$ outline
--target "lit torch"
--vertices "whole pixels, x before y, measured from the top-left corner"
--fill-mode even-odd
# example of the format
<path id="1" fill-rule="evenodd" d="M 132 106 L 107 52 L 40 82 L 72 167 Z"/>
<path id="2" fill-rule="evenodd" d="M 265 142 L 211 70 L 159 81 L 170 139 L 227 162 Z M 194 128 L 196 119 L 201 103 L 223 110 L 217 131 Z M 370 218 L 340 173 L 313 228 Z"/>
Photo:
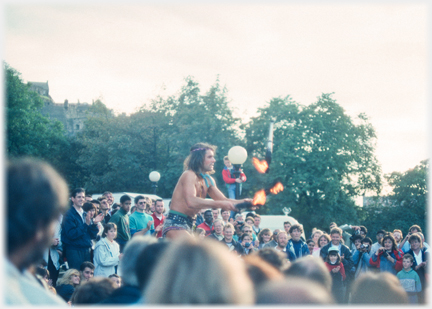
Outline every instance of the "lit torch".
<path id="1" fill-rule="evenodd" d="M 281 182 L 277 182 L 275 185 L 268 189 L 262 189 L 256 192 L 253 199 L 252 203 L 246 202 L 236 204 L 236 208 L 240 211 L 243 209 L 250 209 L 254 206 L 262 206 L 265 204 L 267 195 L 271 194 L 270 193 L 275 195 L 282 191 L 283 191 L 284 188 Z"/>

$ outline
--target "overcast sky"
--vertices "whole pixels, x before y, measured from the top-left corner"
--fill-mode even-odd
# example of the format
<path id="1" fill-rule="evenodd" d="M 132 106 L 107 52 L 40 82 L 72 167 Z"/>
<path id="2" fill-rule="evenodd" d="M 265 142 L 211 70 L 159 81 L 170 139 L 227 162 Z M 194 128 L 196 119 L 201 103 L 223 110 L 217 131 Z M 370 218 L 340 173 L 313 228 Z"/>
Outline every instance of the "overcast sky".
<path id="1" fill-rule="evenodd" d="M 186 76 L 193 76 L 204 93 L 215 82 L 218 75 L 221 84 L 227 87 L 230 104 L 245 121 L 274 97 L 290 95 L 295 101 L 306 105 L 314 102 L 323 93 L 335 92 L 334 97 L 352 118 L 362 112 L 368 115 L 378 134 L 376 154 L 384 172 L 405 171 L 428 157 L 427 138 L 428 32 L 429 18 L 427 2 L 412 4 L 408 2 L 348 5 L 335 2 L 327 5 L 292 3 L 251 4 L 219 2 L 215 4 L 170 4 L 157 5 L 144 3 L 123 5 L 102 4 L 65 6 L 46 4 L 5 4 L 4 9 L 4 60 L 21 73 L 24 81 L 49 82 L 50 93 L 55 102 L 88 102 L 100 98 L 110 108 L 118 112 L 130 113 L 157 96 L 173 95 L 179 91 Z"/>

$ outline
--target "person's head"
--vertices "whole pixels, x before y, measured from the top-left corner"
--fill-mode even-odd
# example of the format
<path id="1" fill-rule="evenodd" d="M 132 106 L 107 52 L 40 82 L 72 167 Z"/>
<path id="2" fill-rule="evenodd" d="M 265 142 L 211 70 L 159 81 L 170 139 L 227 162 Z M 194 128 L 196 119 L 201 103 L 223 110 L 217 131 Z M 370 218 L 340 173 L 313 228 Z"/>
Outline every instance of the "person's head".
<path id="1" fill-rule="evenodd" d="M 308 239 L 306 242 L 310 253 L 311 255 L 313 251 L 315 246 L 315 242 L 311 239 Z"/>
<path id="2" fill-rule="evenodd" d="M 228 168 L 232 167 L 232 165 L 228 157 L 229 156 L 225 156 L 224 159 L 224 165 Z"/>
<path id="3" fill-rule="evenodd" d="M 401 230 L 400 229 L 396 229 L 393 231 L 393 235 L 397 243 L 398 243 L 402 240 L 403 236 L 403 234 Z"/>
<path id="4" fill-rule="evenodd" d="M 108 201 L 106 197 L 104 196 L 100 197 L 98 199 L 100 203 L 100 207 L 101 211 L 105 211 L 104 212 L 109 210 L 110 206 L 108 203 Z"/>
<path id="5" fill-rule="evenodd" d="M 280 229 L 276 229 L 273 231 L 272 238 L 273 240 L 277 242 L 277 237 L 278 233 L 282 230 Z M 290 231 L 286 232 L 288 236 L 289 232 Z"/>
<path id="6" fill-rule="evenodd" d="M 169 246 L 171 242 L 164 241 L 162 242 L 161 241 L 151 244 L 150 244 L 143 249 L 138 256 L 137 260 L 141 262 L 136 263 L 136 274 L 138 281 L 138 286 L 143 292 L 149 283 L 149 279 L 159 260 L 163 257 L 164 253 Z"/>
<path id="7" fill-rule="evenodd" d="M 94 277 L 94 275 L 95 265 L 87 260 L 80 265 L 80 269 L 82 276 L 82 281 L 87 281 L 92 278 Z"/>
<path id="8" fill-rule="evenodd" d="M 154 200 L 150 200 L 150 209 L 149 209 L 151 213 L 155 212 L 156 201 Z"/>
<path id="9" fill-rule="evenodd" d="M 197 143 L 191 147 L 189 156 L 185 159 L 184 164 L 184 170 L 191 170 L 197 174 L 204 173 L 212 174 L 214 171 L 215 155 L 217 147 L 206 143 Z"/>
<path id="10" fill-rule="evenodd" d="M 149 245 L 157 242 L 157 238 L 150 236 L 146 236 L 136 235 L 128 241 L 125 246 L 122 259 L 120 261 L 119 267 L 121 270 L 121 275 L 124 285 L 128 285 L 138 287 L 138 281 L 136 273 L 136 269 L 137 263 L 141 262 L 138 258 L 139 254 Z"/>
<path id="11" fill-rule="evenodd" d="M 384 236 L 387 232 L 384 230 L 379 230 L 376 234 L 376 238 L 377 242 L 381 244 L 382 242 L 382 240 Z"/>
<path id="12" fill-rule="evenodd" d="M 254 285 L 255 291 L 259 288 L 265 283 L 269 281 L 276 280 L 282 280 L 285 278 L 281 272 L 266 261 L 256 254 L 250 254 L 252 255 L 247 255 L 243 257 L 243 261 L 245 262 L 248 274 L 252 281 Z"/>
<path id="13" fill-rule="evenodd" d="M 292 225 L 289 232 L 291 237 L 294 241 L 299 241 L 302 233 L 303 233 L 303 228 L 301 224 L 296 224 Z"/>
<path id="14" fill-rule="evenodd" d="M 339 250 L 338 247 L 334 246 L 331 246 L 328 250 L 328 254 L 326 257 L 325 261 L 330 264 L 335 265 L 339 265 L 341 261 L 341 258 L 339 254 Z"/>
<path id="15" fill-rule="evenodd" d="M 411 249 L 417 251 L 417 250 L 422 248 L 423 246 L 421 237 L 417 234 L 419 233 L 413 233 L 409 238 L 409 242 Z"/>
<path id="16" fill-rule="evenodd" d="M 114 199 L 112 194 L 113 193 L 109 191 L 105 191 L 103 194 L 104 198 L 105 196 L 110 207 L 114 202 Z"/>
<path id="17" fill-rule="evenodd" d="M 235 215 L 235 221 L 240 222 L 244 222 L 244 218 L 242 214 L 239 213 Z"/>
<path id="18" fill-rule="evenodd" d="M 69 269 L 64 273 L 62 277 L 57 280 L 57 286 L 64 285 L 68 285 L 76 286 L 80 284 L 80 272 L 76 269 Z"/>
<path id="19" fill-rule="evenodd" d="M 331 228 L 330 236 L 332 244 L 338 246 L 341 241 L 343 232 L 342 231 L 340 228 L 336 227 L 332 229 Z"/>
<path id="20" fill-rule="evenodd" d="M 371 238 L 368 237 L 364 237 L 361 241 L 362 246 L 368 251 L 370 251 L 370 250 L 372 246 L 372 242 Z"/>
<path id="21" fill-rule="evenodd" d="M 364 226 L 359 226 L 360 228 L 360 235 L 366 236 L 368 231 L 366 227 Z"/>
<path id="22" fill-rule="evenodd" d="M 141 213 L 143 213 L 146 209 L 150 207 L 150 203 L 151 203 L 150 199 L 145 197 L 141 195 L 139 195 L 134 198 L 134 202 L 137 207 L 137 211 Z"/>
<path id="23" fill-rule="evenodd" d="M 355 246 L 358 247 L 356 246 L 361 245 L 361 242 L 364 237 L 364 236 L 360 234 L 357 234 L 352 237 L 352 241 L 353 241 Z"/>
<path id="24" fill-rule="evenodd" d="M 402 305 L 408 303 L 408 297 L 406 292 L 400 283 L 398 278 L 394 275 L 388 272 L 382 272 L 378 273 L 370 272 L 364 272 L 353 283 L 351 296 L 351 304 L 369 304 L 373 305 L 382 304 L 391 304 Z"/>
<path id="25" fill-rule="evenodd" d="M 258 235 L 258 239 L 260 243 L 260 244 L 264 244 L 269 242 L 271 240 L 272 234 L 271 230 L 267 228 L 265 228 L 261 230 Z"/>
<path id="26" fill-rule="evenodd" d="M 206 231 L 204 229 L 200 228 L 196 228 L 195 233 L 196 237 L 198 237 L 200 239 L 204 239 L 206 236 Z"/>
<path id="27" fill-rule="evenodd" d="M 329 225 L 329 228 L 330 232 L 333 228 L 337 227 L 337 224 L 335 222 L 331 222 Z"/>
<path id="28" fill-rule="evenodd" d="M 219 209 L 212 209 L 213 219 L 214 220 L 218 219 L 219 217 L 219 211 L 220 213 Z"/>
<path id="29" fill-rule="evenodd" d="M 246 223 L 242 226 L 242 232 L 247 234 L 251 236 L 252 237 L 253 230 L 251 225 Z"/>
<path id="30" fill-rule="evenodd" d="M 280 248 L 285 248 L 287 246 L 288 242 L 288 236 L 286 232 L 284 231 L 282 231 L 278 233 L 277 238 L 277 243 Z"/>
<path id="31" fill-rule="evenodd" d="M 226 241 L 231 242 L 234 232 L 234 227 L 231 223 L 227 223 L 223 228 L 223 234 Z"/>
<path id="32" fill-rule="evenodd" d="M 112 240 L 116 238 L 117 236 L 117 225 L 114 223 L 110 222 L 104 225 L 104 229 L 102 235 L 103 238 L 107 237 L 110 240 Z"/>
<path id="33" fill-rule="evenodd" d="M 83 188 L 75 188 L 71 193 L 71 199 L 73 206 L 77 208 L 81 208 L 83 205 L 85 201 L 85 189 Z"/>
<path id="34" fill-rule="evenodd" d="M 94 218 L 95 215 L 97 211 L 96 207 L 92 203 L 88 202 L 85 202 L 82 207 L 83 211 L 87 213 L 88 216 L 90 216 L 90 218 Z"/>
<path id="35" fill-rule="evenodd" d="M 414 258 L 411 254 L 407 253 L 403 255 L 403 266 L 404 270 L 408 271 L 412 267 L 414 259 Z"/>
<path id="36" fill-rule="evenodd" d="M 85 202 L 91 202 L 92 200 L 92 194 L 86 193 L 85 196 Z"/>
<path id="37" fill-rule="evenodd" d="M 261 220 L 261 216 L 258 214 L 256 214 L 254 218 L 254 222 L 253 224 L 257 227 L 259 227 Z"/>
<path id="38" fill-rule="evenodd" d="M 223 221 L 220 219 L 218 219 L 213 222 L 215 234 L 220 235 L 222 235 L 223 225 Z"/>
<path id="39" fill-rule="evenodd" d="M 164 210 L 164 203 L 162 199 L 157 199 L 155 203 L 155 207 L 154 211 L 158 216 L 159 214 L 159 216 L 163 214 Z"/>
<path id="40" fill-rule="evenodd" d="M 212 305 L 221 304 L 238 305 L 253 305 L 253 285 L 247 274 L 244 263 L 230 252 L 227 247 L 217 242 L 204 241 L 199 242 L 189 237 L 174 242 L 168 247 L 151 275 L 144 293 L 144 298 L 147 304 L 154 305 L 174 304 Z"/>
<path id="41" fill-rule="evenodd" d="M 286 261 L 287 261 L 287 257 L 285 253 L 278 251 L 273 248 L 263 248 L 257 252 L 258 256 L 262 257 L 261 258 L 280 271 L 284 271 L 288 265 Z"/>
<path id="42" fill-rule="evenodd" d="M 108 278 L 102 277 L 97 277 L 91 279 L 87 282 L 77 287 L 73 294 L 71 298 L 71 302 L 73 306 L 80 305 L 84 305 L 97 304 L 103 301 L 108 298 L 111 294 L 117 287 L 113 281 Z"/>
<path id="43" fill-rule="evenodd" d="M 318 246 L 321 248 L 329 243 L 331 240 L 330 236 L 327 234 L 325 233 L 319 237 L 318 242 Z"/>
<path id="44" fill-rule="evenodd" d="M 48 282 L 50 278 L 49 271 L 45 268 L 40 266 L 35 268 L 35 274 L 40 276 L 43 280 L 48 283 Z"/>
<path id="45" fill-rule="evenodd" d="M 115 283 L 115 287 L 117 288 L 121 287 L 122 283 L 121 278 L 119 275 L 116 274 L 112 274 L 108 276 L 108 280 L 109 279 Z"/>
<path id="46" fill-rule="evenodd" d="M 287 234 L 289 234 L 289 231 L 291 227 L 291 223 L 289 221 L 285 221 L 284 224 L 284 229 Z"/>
<path id="47" fill-rule="evenodd" d="M 318 240 L 321 235 L 323 235 L 323 231 L 322 231 L 318 229 L 316 229 L 312 234 L 311 240 L 312 238 L 313 242 L 314 240 L 315 246 L 318 246 Z"/>
<path id="48" fill-rule="evenodd" d="M 249 244 L 249 246 L 252 241 L 252 236 L 246 233 L 245 233 L 240 237 L 240 241 L 243 247 L 250 247 L 246 244 Z"/>
<path id="49" fill-rule="evenodd" d="M 206 210 L 204 213 L 204 220 L 207 224 L 211 226 L 213 222 L 213 214 L 211 210 Z"/>
<path id="50" fill-rule="evenodd" d="M 295 278 L 295 280 L 288 278 L 283 281 L 271 281 L 267 282 L 257 291 L 256 302 L 257 305 L 296 305 L 330 305 L 335 303 L 330 292 L 320 284 L 306 278 Z"/>
<path id="51" fill-rule="evenodd" d="M 396 242 L 392 234 L 387 234 L 383 237 L 382 242 L 382 244 L 385 249 L 388 250 L 393 250 L 391 251 L 397 250 L 397 247 Z"/>
<path id="52" fill-rule="evenodd" d="M 284 275 L 288 277 L 301 277 L 309 279 L 314 281 L 320 284 L 331 292 L 332 280 L 331 276 L 326 267 L 322 259 L 318 259 L 312 256 L 304 256 L 303 258 L 297 259 L 293 262 L 290 265 L 284 272 Z"/>
<path id="53" fill-rule="evenodd" d="M 132 214 L 136 211 L 137 207 L 135 204 L 134 206 L 132 206 L 130 210 L 130 214 Z"/>
<path id="54" fill-rule="evenodd" d="M 230 211 L 228 210 L 224 210 L 222 211 L 221 212 L 221 216 L 223 220 L 223 221 L 228 222 L 230 215 Z"/>
<path id="55" fill-rule="evenodd" d="M 120 206 L 127 214 L 129 211 L 132 203 L 131 198 L 131 197 L 127 195 L 122 195 L 120 199 Z"/>
<path id="56" fill-rule="evenodd" d="M 98 200 L 92 200 L 91 203 L 95 206 L 96 210 L 96 213 L 98 213 L 100 209 L 100 201 Z"/>
<path id="57" fill-rule="evenodd" d="M 66 183 L 62 177 L 48 164 L 34 159 L 18 159 L 7 162 L 7 173 L 6 186 L 7 194 L 6 201 L 7 207 L 5 223 L 6 221 L 7 230 L 6 234 L 7 244 L 6 248 L 8 258 L 18 269 L 22 270 L 41 259 L 51 244 L 55 226 L 60 214 L 65 213 L 68 203 L 68 188 Z"/>
<path id="58" fill-rule="evenodd" d="M 249 217 L 246 218 L 245 222 L 250 225 L 252 225 L 250 226 L 254 225 L 254 218 L 249 216 Z"/>
<path id="59" fill-rule="evenodd" d="M 418 225 L 413 225 L 409 228 L 409 232 L 412 233 L 422 232 L 422 230 L 420 226 Z"/>

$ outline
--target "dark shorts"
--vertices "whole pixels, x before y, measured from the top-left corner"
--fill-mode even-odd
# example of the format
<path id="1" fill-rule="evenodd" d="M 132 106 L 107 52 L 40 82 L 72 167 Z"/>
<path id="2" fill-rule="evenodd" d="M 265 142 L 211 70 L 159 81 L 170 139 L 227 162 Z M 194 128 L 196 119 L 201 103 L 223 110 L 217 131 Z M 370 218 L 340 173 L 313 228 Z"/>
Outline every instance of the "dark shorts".
<path id="1" fill-rule="evenodd" d="M 166 238 L 166 233 L 172 230 L 184 230 L 190 233 L 192 232 L 193 219 L 190 217 L 184 214 L 182 214 L 178 212 L 174 212 L 170 211 L 165 219 L 163 228 L 162 233 L 162 237 Z"/>

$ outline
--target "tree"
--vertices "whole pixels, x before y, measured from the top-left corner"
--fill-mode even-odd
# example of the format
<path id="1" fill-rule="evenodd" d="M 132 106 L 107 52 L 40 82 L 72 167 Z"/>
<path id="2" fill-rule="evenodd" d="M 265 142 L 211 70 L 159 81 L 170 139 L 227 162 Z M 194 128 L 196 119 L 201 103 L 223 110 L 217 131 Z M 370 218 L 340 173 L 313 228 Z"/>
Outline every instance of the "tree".
<path id="1" fill-rule="evenodd" d="M 268 187 L 276 180 L 280 180 L 286 188 L 283 192 L 269 198 L 269 206 L 261 208 L 260 213 L 275 214 L 282 214 L 282 208 L 288 206 L 292 208 L 291 215 L 304 224 L 306 230 L 313 227 L 326 228 L 331 221 L 342 222 L 356 222 L 358 208 L 354 203 L 353 198 L 366 192 L 380 192 L 381 184 L 380 168 L 374 155 L 375 139 L 375 131 L 363 113 L 354 122 L 329 94 L 322 94 L 315 103 L 305 107 L 295 102 L 289 97 L 272 99 L 267 107 L 259 109 L 259 116 L 253 118 L 246 128 L 247 151 L 253 156 L 263 157 L 268 136 L 269 123 L 271 119 L 275 119 L 272 163 L 268 174 L 258 174 L 248 165 L 249 181 L 254 191 L 261 187 Z"/>

